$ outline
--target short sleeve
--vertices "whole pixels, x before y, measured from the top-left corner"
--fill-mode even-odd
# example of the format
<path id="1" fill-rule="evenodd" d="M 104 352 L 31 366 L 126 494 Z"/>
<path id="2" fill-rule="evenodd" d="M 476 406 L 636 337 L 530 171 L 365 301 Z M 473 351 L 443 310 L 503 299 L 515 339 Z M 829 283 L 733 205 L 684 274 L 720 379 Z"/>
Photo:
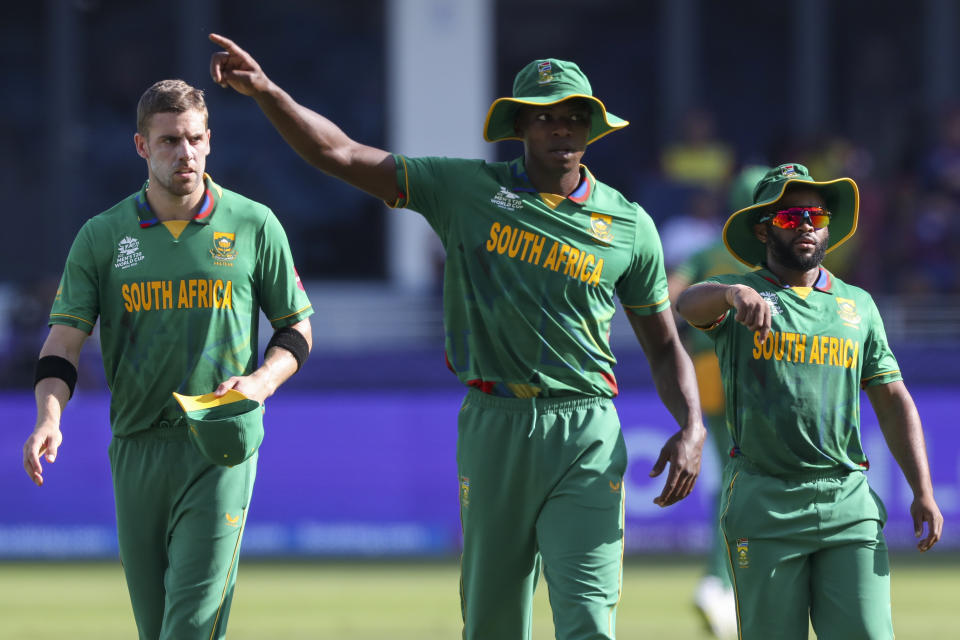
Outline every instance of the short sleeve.
<path id="1" fill-rule="evenodd" d="M 412 158 L 400 155 L 394 155 L 399 196 L 396 202 L 392 204 L 392 208 L 408 208 L 421 214 L 436 232 L 445 245 L 451 217 L 457 210 L 457 202 L 463 200 L 464 190 L 476 182 L 476 177 L 483 169 L 485 161 L 443 157 L 422 157 Z"/>
<path id="2" fill-rule="evenodd" d="M 89 333 L 93 330 L 100 312 L 99 303 L 99 279 L 93 240 L 92 222 L 88 221 L 80 230 L 70 249 L 49 318 L 49 325 L 59 324 L 73 327 Z"/>
<path id="3" fill-rule="evenodd" d="M 643 209 L 637 206 L 638 223 L 637 221 L 633 258 L 628 269 L 616 284 L 616 291 L 624 308 L 637 315 L 652 315 L 670 307 L 666 274 L 660 239 L 653 221 Z"/>
<path id="4" fill-rule="evenodd" d="M 902 375 L 895 357 L 888 343 L 882 319 L 872 298 L 868 297 L 868 332 L 864 343 L 862 359 L 861 387 L 866 388 L 874 385 L 891 383 L 902 379 Z"/>
<path id="5" fill-rule="evenodd" d="M 287 237 L 279 221 L 273 213 L 268 211 L 262 229 L 258 243 L 258 254 L 255 283 L 258 288 L 258 296 L 261 307 L 274 328 L 289 326 L 311 315 L 313 310 L 300 278 L 295 268 Z"/>

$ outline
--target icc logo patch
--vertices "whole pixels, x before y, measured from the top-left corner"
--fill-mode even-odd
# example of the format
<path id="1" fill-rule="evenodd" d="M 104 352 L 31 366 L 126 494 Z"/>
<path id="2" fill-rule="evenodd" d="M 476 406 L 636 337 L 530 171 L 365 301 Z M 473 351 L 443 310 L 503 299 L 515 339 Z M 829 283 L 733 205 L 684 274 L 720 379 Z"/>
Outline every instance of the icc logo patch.
<path id="1" fill-rule="evenodd" d="M 234 260 L 237 256 L 237 252 L 235 248 L 235 234 L 224 232 L 213 232 L 213 248 L 209 251 L 215 261 L 222 261 L 229 262 Z"/>
<path id="2" fill-rule="evenodd" d="M 595 239 L 604 243 L 608 243 L 612 242 L 614 236 L 610 231 L 612 224 L 612 216 L 596 213 L 591 213 L 590 226 L 591 233 Z"/>
<path id="3" fill-rule="evenodd" d="M 461 475 L 460 480 L 460 501 L 462 507 L 467 507 L 469 504 L 469 500 L 470 478 Z"/>
<path id="4" fill-rule="evenodd" d="M 736 544 L 738 567 L 744 569 L 749 568 L 749 558 L 748 554 L 749 548 L 749 543 L 747 538 L 738 538 Z"/>
<path id="5" fill-rule="evenodd" d="M 764 291 L 758 294 L 765 300 L 771 311 L 771 315 L 778 315 L 783 313 L 782 309 L 779 305 L 779 299 L 776 293 Z"/>

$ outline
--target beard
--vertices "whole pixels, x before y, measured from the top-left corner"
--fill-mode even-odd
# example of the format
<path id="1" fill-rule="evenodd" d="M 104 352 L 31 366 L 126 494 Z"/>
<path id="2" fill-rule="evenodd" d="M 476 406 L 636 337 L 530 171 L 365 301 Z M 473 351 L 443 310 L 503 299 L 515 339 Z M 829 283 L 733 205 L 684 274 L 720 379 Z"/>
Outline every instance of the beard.
<path id="1" fill-rule="evenodd" d="M 825 255 L 829 239 L 829 231 L 825 234 L 822 240 L 818 241 L 815 250 L 809 255 L 798 254 L 793 244 L 794 236 L 787 240 L 781 239 L 772 229 L 768 229 L 767 240 L 772 256 L 776 262 L 789 269 L 799 271 L 808 271 L 819 266 Z"/>

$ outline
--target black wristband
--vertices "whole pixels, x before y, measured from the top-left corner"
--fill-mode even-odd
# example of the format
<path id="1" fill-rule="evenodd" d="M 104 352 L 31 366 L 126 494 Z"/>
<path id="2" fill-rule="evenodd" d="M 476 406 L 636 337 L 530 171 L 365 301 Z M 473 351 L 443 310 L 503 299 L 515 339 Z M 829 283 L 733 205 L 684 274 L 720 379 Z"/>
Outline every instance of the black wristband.
<path id="1" fill-rule="evenodd" d="M 64 381 L 68 385 L 71 399 L 74 391 L 78 376 L 77 368 L 68 360 L 62 357 L 53 355 L 40 357 L 35 368 L 35 381 L 34 388 L 42 380 L 48 378 L 58 378 Z"/>
<path id="2" fill-rule="evenodd" d="M 297 371 L 299 371 L 309 354 L 310 349 L 306 339 L 299 331 L 290 327 L 283 327 L 275 331 L 268 344 L 264 354 L 272 347 L 276 347 L 284 349 L 290 352 L 297 362 Z"/>

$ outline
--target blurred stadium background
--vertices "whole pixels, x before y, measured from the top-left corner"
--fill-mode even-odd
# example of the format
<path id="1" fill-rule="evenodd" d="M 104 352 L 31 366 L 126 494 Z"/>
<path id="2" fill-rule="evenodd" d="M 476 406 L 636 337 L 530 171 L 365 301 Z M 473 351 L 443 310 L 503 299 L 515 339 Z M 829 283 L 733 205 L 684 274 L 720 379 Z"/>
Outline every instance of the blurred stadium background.
<path id="1" fill-rule="evenodd" d="M 209 31 L 227 34 L 255 56 L 274 80 L 301 102 L 330 117 L 357 140 L 404 153 L 509 159 L 521 153 L 520 143 L 484 144 L 482 122 L 492 97 L 509 94 L 514 73 L 536 56 L 577 60 L 608 108 L 633 124 L 589 149 L 585 161 L 594 173 L 646 207 L 659 225 L 669 267 L 720 231 L 728 181 L 741 165 L 801 161 L 818 177 L 851 176 L 862 190 L 859 234 L 827 263 L 840 276 L 873 292 L 884 315 L 887 332 L 925 423 L 937 497 L 947 522 L 938 563 L 908 559 L 913 540 L 907 487 L 888 453 L 865 399 L 863 436 L 872 461 L 871 482 L 887 503 L 889 543 L 924 597 L 908 600 L 894 575 L 895 606 L 920 601 L 918 619 L 937 620 L 942 571 L 956 572 L 952 529 L 960 514 L 960 439 L 955 428 L 960 366 L 960 4 L 954 0 L 873 0 L 721 3 L 702 0 L 377 0 L 328 1 L 182 0 L 49 0 L 4 4 L 1 27 L 0 182 L 11 240 L 0 253 L 0 409 L 7 425 L 0 433 L 0 560 L 0 621 L 32 610 L 12 604 L 22 575 L 43 575 L 48 584 L 81 576 L 63 597 L 84 603 L 80 586 L 117 567 L 107 448 L 107 397 L 96 343 L 85 348 L 78 391 L 66 414 L 62 454 L 39 491 L 20 470 L 20 449 L 33 423 L 32 372 L 64 256 L 82 222 L 139 188 L 146 173 L 132 146 L 137 98 L 157 78 L 180 77 L 207 90 L 213 135 L 208 170 L 219 183 L 270 205 L 284 223 L 314 307 L 314 356 L 268 405 L 267 430 L 243 553 L 266 585 L 274 578 L 263 568 L 290 557 L 364 566 L 374 585 L 402 576 L 400 590 L 416 582 L 419 573 L 394 561 L 414 559 L 451 571 L 436 607 L 451 627 L 399 622 L 393 631 L 292 632 L 284 637 L 452 637 L 456 632 L 455 561 L 459 546 L 454 418 L 462 391 L 443 365 L 439 286 L 442 250 L 416 215 L 388 211 L 382 204 L 311 169 L 287 148 L 250 100 L 219 89 L 208 79 Z M 716 461 L 708 459 L 697 493 L 678 506 L 662 511 L 650 503 L 659 485 L 645 476 L 673 425 L 652 391 L 647 364 L 621 317 L 612 335 L 622 393 L 618 404 L 631 457 L 628 473 L 628 580 L 624 610 L 637 612 L 636 632 L 660 629 L 650 616 L 671 591 L 655 589 L 668 574 L 691 580 L 677 590 L 683 616 L 709 532 L 707 517 Z M 232 629 L 238 637 L 258 637 L 244 592 L 250 580 L 241 579 Z M 121 631 L 95 637 L 122 637 L 132 624 L 120 582 L 116 588 Z M 376 618 L 379 595 L 372 585 L 359 617 Z M 915 623 L 903 624 L 897 608 L 898 638 L 918 637 Z M 29 564 L 78 559 L 107 561 L 99 565 Z M 648 590 L 630 594 L 631 567 Z M 698 637 L 682 631 L 654 634 L 666 638 Z"/>

